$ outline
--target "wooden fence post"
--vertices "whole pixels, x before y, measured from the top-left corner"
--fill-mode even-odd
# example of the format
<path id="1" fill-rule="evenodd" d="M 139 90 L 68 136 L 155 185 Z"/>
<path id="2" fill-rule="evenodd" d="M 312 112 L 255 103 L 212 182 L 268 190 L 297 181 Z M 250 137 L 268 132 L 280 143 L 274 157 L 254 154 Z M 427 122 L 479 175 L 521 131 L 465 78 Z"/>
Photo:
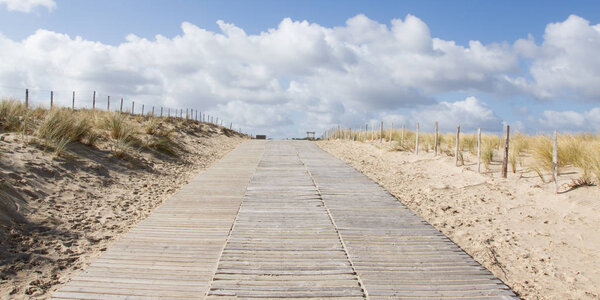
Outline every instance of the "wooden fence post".
<path id="1" fill-rule="evenodd" d="M 553 173 L 554 189 L 554 193 L 557 194 L 558 192 L 558 185 L 557 181 L 558 177 L 558 151 L 557 140 L 558 136 L 557 134 L 557 130 L 554 130 L 553 141 L 553 148 L 552 159 Z"/>
<path id="2" fill-rule="evenodd" d="M 392 143 L 393 129 L 393 122 L 391 122 L 390 132 L 389 141 L 390 145 Z"/>
<path id="3" fill-rule="evenodd" d="M 29 106 L 29 91 L 30 90 L 26 89 L 25 98 L 25 105 L 27 109 Z"/>
<path id="4" fill-rule="evenodd" d="M 418 155 L 419 143 L 419 122 L 417 122 L 416 127 L 416 132 L 415 149 L 415 154 Z"/>
<path id="5" fill-rule="evenodd" d="M 438 123 L 436 120 L 435 124 L 435 128 L 434 145 L 434 156 L 437 156 L 438 154 L 438 146 L 439 142 L 438 138 L 439 134 L 438 127 Z"/>
<path id="6" fill-rule="evenodd" d="M 75 109 L 75 91 L 73 91 L 72 96 L 72 111 L 76 110 Z"/>
<path id="7" fill-rule="evenodd" d="M 168 108 L 168 117 L 170 117 L 170 108 Z"/>
<path id="8" fill-rule="evenodd" d="M 123 113 L 123 98 L 121 98 L 120 105 L 120 113 Z"/>
<path id="9" fill-rule="evenodd" d="M 371 141 L 375 142 L 374 141 L 375 139 L 374 132 L 375 132 L 374 129 L 375 126 L 373 126 L 375 125 L 371 126 Z"/>
<path id="10" fill-rule="evenodd" d="M 509 125 L 506 125 L 505 139 L 504 150 L 504 157 L 502 165 L 502 176 L 503 178 L 507 178 L 507 167 L 508 163 L 509 143 Z"/>
<path id="11" fill-rule="evenodd" d="M 189 116 L 189 108 L 186 108 L 186 120 L 188 120 Z"/>
<path id="12" fill-rule="evenodd" d="M 160 117 L 164 116 L 163 115 L 163 108 L 161 105 L 160 113 Z"/>
<path id="13" fill-rule="evenodd" d="M 405 124 L 403 124 L 402 127 L 401 143 L 403 145 L 404 145 L 405 139 Z"/>
<path id="14" fill-rule="evenodd" d="M 144 109 L 145 105 L 143 104 L 142 103 L 142 108 L 141 113 L 142 117 L 144 114 Z"/>
<path id="15" fill-rule="evenodd" d="M 110 96 L 107 96 L 107 111 L 110 111 Z"/>
<path id="16" fill-rule="evenodd" d="M 384 142 L 383 141 L 383 121 L 381 121 L 380 124 L 380 143 Z"/>
<path id="17" fill-rule="evenodd" d="M 136 113 L 134 113 L 135 111 L 134 109 L 135 105 L 134 107 L 135 103 L 136 102 L 132 101 L 132 109 L 131 113 L 132 115 Z"/>
<path id="18" fill-rule="evenodd" d="M 154 117 L 155 112 L 155 108 L 153 105 L 152 108 L 151 116 Z"/>
<path id="19" fill-rule="evenodd" d="M 480 169 L 481 161 L 481 128 L 478 128 L 477 137 L 477 159 L 478 173 L 481 173 L 481 167 Z"/>
<path id="20" fill-rule="evenodd" d="M 456 137 L 455 150 L 455 165 L 458 166 L 459 166 L 459 151 L 460 133 L 460 125 L 457 125 Z"/>
<path id="21" fill-rule="evenodd" d="M 96 96 L 96 91 L 93 91 L 93 110 L 95 110 Z"/>
<path id="22" fill-rule="evenodd" d="M 52 110 L 53 106 L 53 97 L 54 99 L 53 95 L 53 91 L 51 91 L 50 94 L 50 107 Z"/>

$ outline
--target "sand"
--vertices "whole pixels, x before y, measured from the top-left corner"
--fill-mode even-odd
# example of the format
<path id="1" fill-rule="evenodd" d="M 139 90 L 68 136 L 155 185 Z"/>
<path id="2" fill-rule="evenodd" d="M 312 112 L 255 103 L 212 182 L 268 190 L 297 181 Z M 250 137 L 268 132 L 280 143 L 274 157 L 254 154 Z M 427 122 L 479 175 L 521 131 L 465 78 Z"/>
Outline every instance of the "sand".
<path id="1" fill-rule="evenodd" d="M 456 167 L 454 158 L 444 154 L 435 158 L 432 152 L 416 154 L 391 150 L 389 143 L 365 143 L 349 141 L 319 141 L 317 145 L 348 163 L 384 187 L 402 202 L 442 232 L 507 284 L 524 299 L 600 299 L 600 188 L 596 186 L 568 190 L 567 186 L 571 179 L 578 177 L 578 170 L 571 170 L 560 177 L 561 194 L 554 195 L 553 184 L 543 184 L 536 174 L 520 168 L 505 179 L 500 177 L 498 161 L 491 166 L 491 171 L 479 175 L 474 158 L 466 156 L 464 166 Z"/>
<path id="2" fill-rule="evenodd" d="M 116 157 L 110 149 L 109 141 L 99 141 L 97 147 L 91 147 L 76 143 L 68 147 L 67 154 L 59 157 L 35 143 L 24 143 L 32 138 L 15 133 L 0 133 L 0 261 L 0 299 L 15 298 L 28 298 L 41 299 L 50 297 L 51 293 L 87 265 L 134 225 L 143 219 L 172 194 L 197 174 L 236 147 L 245 139 L 239 135 L 222 127 L 193 122 L 163 123 L 174 130 L 172 137 L 180 143 L 179 158 L 174 158 L 154 151 L 133 151 L 130 157 Z"/>

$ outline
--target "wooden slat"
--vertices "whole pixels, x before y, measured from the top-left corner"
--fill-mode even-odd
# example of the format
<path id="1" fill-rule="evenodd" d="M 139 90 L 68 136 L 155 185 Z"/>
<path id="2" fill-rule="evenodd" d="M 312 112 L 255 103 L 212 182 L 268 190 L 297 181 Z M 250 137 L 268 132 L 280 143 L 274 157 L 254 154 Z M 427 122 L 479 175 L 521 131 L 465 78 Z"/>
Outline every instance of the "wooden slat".
<path id="1" fill-rule="evenodd" d="M 245 143 L 221 161 L 193 180 L 96 260 L 92 265 L 53 295 L 58 299 L 113 299 L 166 298 L 307 299 L 337 298 L 343 299 L 517 299 L 512 291 L 445 236 L 399 202 L 385 190 L 351 167 L 321 150 L 310 142 L 294 141 L 253 141 Z"/>
<path id="2" fill-rule="evenodd" d="M 218 261 L 249 183 L 264 151 L 265 144 L 258 142 L 248 142 L 243 144 L 214 165 L 199 175 L 159 207 L 147 218 L 141 222 L 122 238 L 114 244 L 82 273 L 75 277 L 53 295 L 57 298 L 105 299 L 170 298 L 196 298 L 204 295 L 215 272 Z"/>

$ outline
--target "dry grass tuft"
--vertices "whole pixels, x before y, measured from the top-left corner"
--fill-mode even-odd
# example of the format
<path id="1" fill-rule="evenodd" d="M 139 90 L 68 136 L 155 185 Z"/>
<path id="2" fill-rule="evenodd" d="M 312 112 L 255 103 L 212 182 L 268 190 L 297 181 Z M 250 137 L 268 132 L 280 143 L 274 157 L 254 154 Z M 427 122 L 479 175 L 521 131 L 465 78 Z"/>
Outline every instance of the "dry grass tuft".
<path id="1" fill-rule="evenodd" d="M 80 115 L 78 115 L 67 109 L 51 109 L 48 113 L 40 125 L 37 130 L 37 136 L 42 139 L 47 146 L 53 146 L 57 155 L 62 154 L 69 143 L 75 141 L 80 142 L 85 138 L 89 136 L 92 129 L 92 127 L 88 119 Z"/>
<path id="2" fill-rule="evenodd" d="M 19 131 L 23 130 L 23 120 L 28 118 L 31 113 L 22 103 L 17 100 L 11 99 L 3 99 L 0 103 L 0 126 L 3 130 L 8 131 Z"/>

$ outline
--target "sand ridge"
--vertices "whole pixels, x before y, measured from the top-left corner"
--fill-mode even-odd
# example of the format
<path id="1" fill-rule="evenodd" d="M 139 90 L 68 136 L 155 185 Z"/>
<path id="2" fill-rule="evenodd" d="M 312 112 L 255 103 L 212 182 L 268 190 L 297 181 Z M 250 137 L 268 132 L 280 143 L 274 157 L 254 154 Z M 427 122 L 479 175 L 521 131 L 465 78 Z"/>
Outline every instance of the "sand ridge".
<path id="1" fill-rule="evenodd" d="M 542 184 L 537 176 L 523 172 L 511 173 L 507 179 L 503 179 L 496 173 L 478 174 L 476 165 L 467 158 L 463 167 L 455 167 L 454 158 L 444 155 L 436 157 L 431 153 L 414 154 L 405 152 L 392 151 L 388 143 L 367 143 L 347 141 L 319 141 L 318 145 L 323 149 L 342 159 L 380 184 L 411 209 L 416 212 L 441 231 L 508 285 L 524 299 L 598 299 L 600 295 L 600 272 L 597 267 L 600 261 L 600 236 L 596 233 L 600 225 L 600 194 L 597 186 L 584 187 L 554 196 L 552 184 Z"/>
<path id="2" fill-rule="evenodd" d="M 172 131 L 172 138 L 178 142 L 178 157 L 171 157 L 155 151 L 133 151 L 130 157 L 116 157 L 107 142 L 99 141 L 94 148 L 78 143 L 70 144 L 67 155 L 57 156 L 35 143 L 25 142 L 29 137 L 16 133 L 2 133 L 0 140 L 0 196 L 2 200 L 0 233 L 2 240 L 0 247 L 0 298 L 48 298 L 53 291 L 79 271 L 134 225 L 146 217 L 159 205 L 194 176 L 239 145 L 246 138 L 228 129 L 210 124 L 190 121 L 163 122 Z"/>

